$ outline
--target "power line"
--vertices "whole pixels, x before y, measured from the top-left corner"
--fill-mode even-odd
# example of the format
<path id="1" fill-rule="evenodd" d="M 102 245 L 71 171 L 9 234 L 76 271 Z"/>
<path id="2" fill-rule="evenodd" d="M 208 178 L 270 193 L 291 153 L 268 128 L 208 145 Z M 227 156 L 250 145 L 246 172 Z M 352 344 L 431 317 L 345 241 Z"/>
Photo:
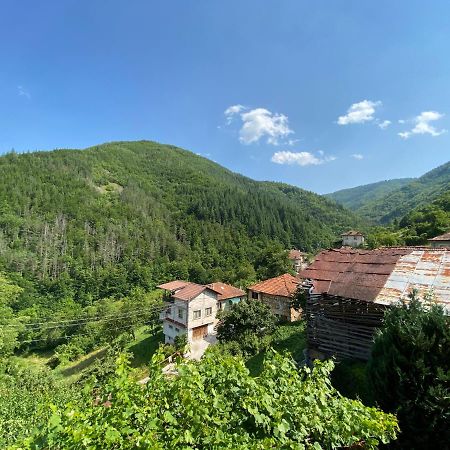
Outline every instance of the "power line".
<path id="1" fill-rule="evenodd" d="M 76 334 L 71 334 L 62 336 L 55 338 L 46 338 L 27 340 L 18 340 L 18 343 L 21 344 L 39 342 L 47 341 L 46 342 L 66 339 L 71 337 L 80 336 L 87 336 L 92 334 L 90 333 L 74 333 Z M 125 326 L 121 327 L 116 327 L 115 330 L 127 329 L 131 327 L 129 326 Z M 154 321 L 150 321 L 142 324 L 142 326 L 145 325 L 153 324 L 156 322 Z"/>
<path id="2" fill-rule="evenodd" d="M 137 309 L 123 314 L 115 315 L 95 316 L 91 317 L 67 320 L 58 321 L 36 322 L 26 323 L 10 324 L 0 325 L 0 327 L 23 327 L 21 326 L 29 327 L 28 330 L 37 330 L 41 328 L 48 329 L 60 328 L 79 325 L 89 323 L 93 323 L 103 321 L 114 320 L 116 319 L 130 317 L 134 315 L 141 315 L 158 312 L 162 311 L 168 307 L 167 305 L 155 305 L 144 310 L 142 309 Z M 49 324 L 56 324 L 50 327 L 45 326 Z"/>

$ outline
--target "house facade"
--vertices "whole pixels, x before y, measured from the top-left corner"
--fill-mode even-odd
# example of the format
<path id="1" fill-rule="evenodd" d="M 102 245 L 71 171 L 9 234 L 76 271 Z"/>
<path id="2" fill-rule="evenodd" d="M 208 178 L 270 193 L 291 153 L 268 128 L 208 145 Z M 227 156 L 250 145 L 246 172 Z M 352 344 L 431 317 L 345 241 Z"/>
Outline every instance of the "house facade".
<path id="1" fill-rule="evenodd" d="M 291 301 L 297 290 L 299 282 L 295 277 L 289 274 L 283 274 L 283 275 L 263 281 L 253 285 L 248 288 L 248 298 L 262 301 L 269 306 L 273 314 L 281 320 L 292 321 L 298 320 L 301 315 L 301 311 L 298 311 L 291 307 Z"/>
<path id="2" fill-rule="evenodd" d="M 308 348 L 311 358 L 318 358 L 331 356 L 364 360 L 369 359 L 375 330 L 381 327 L 385 310 L 402 301 L 407 301 L 412 289 L 417 289 L 420 299 L 431 295 L 433 300 L 443 306 L 446 312 L 450 315 L 450 250 L 421 247 L 405 247 L 401 248 L 384 248 L 373 250 L 362 250 L 347 248 L 328 250 L 319 253 L 312 264 L 299 274 L 304 288 L 309 291 L 306 306 L 307 332 Z"/>
<path id="3" fill-rule="evenodd" d="M 209 285 L 201 285 L 194 283 L 178 280 L 177 280 L 157 286 L 166 292 L 165 299 L 167 303 L 167 308 L 159 315 L 163 323 L 163 332 L 165 336 L 165 343 L 174 344 L 176 336 L 186 335 L 189 343 L 193 341 L 202 339 L 209 335 L 215 334 L 214 328 L 217 322 L 216 316 L 219 309 L 224 309 L 231 304 L 238 302 L 246 293 L 225 283 L 213 283 Z"/>
<path id="4" fill-rule="evenodd" d="M 292 269 L 297 273 L 301 270 L 305 269 L 306 265 L 305 254 L 299 250 L 295 249 L 293 249 L 289 251 L 288 257 L 292 265 Z"/>
<path id="5" fill-rule="evenodd" d="M 342 246 L 354 247 L 358 247 L 362 246 L 365 242 L 365 236 L 361 233 L 359 231 L 351 230 L 347 232 L 342 234 L 341 233 L 342 242 Z"/>
<path id="6" fill-rule="evenodd" d="M 432 248 L 450 248 L 450 232 L 445 233 L 445 234 L 429 239 L 428 240 Z"/>

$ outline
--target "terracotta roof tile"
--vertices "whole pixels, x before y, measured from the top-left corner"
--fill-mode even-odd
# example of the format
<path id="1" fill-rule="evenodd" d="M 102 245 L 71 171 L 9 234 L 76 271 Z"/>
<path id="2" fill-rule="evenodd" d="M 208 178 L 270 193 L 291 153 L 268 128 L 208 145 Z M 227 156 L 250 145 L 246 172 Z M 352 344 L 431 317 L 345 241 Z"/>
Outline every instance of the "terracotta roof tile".
<path id="1" fill-rule="evenodd" d="M 348 230 L 350 231 L 341 234 L 341 236 L 364 236 L 361 232 L 354 230 Z"/>
<path id="2" fill-rule="evenodd" d="M 293 249 L 289 251 L 288 258 L 291 259 L 301 259 L 304 255 L 305 254 L 301 251 L 296 249 Z"/>
<path id="3" fill-rule="evenodd" d="M 170 282 L 159 285 L 158 288 L 166 290 L 173 291 L 181 289 L 193 283 L 181 280 L 175 280 Z"/>
<path id="4" fill-rule="evenodd" d="M 287 297 L 291 297 L 296 292 L 298 285 L 299 281 L 293 276 L 289 274 L 284 274 L 277 277 L 266 280 L 251 286 L 248 289 L 253 291 L 267 294 Z"/>
<path id="5" fill-rule="evenodd" d="M 439 236 L 433 237 L 435 238 L 428 239 L 428 241 L 449 241 L 450 239 L 450 231 Z"/>
<path id="6" fill-rule="evenodd" d="M 207 286 L 219 293 L 218 300 L 224 300 L 237 297 L 242 297 L 246 295 L 245 291 L 228 284 L 219 282 L 215 282 L 208 285 Z"/>
<path id="7" fill-rule="evenodd" d="M 173 298 L 180 300 L 189 301 L 195 298 L 200 294 L 207 289 L 213 290 L 206 286 L 193 283 L 192 283 L 177 291 L 173 294 Z"/>

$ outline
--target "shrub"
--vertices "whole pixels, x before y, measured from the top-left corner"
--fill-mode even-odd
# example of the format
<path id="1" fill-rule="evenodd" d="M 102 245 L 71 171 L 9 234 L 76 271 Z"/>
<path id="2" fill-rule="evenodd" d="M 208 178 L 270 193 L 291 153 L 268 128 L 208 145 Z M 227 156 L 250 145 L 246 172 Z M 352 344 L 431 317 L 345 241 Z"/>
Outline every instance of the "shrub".
<path id="1" fill-rule="evenodd" d="M 398 414 L 400 425 L 402 431 L 399 441 L 400 448 L 428 449 L 433 448 L 447 448 L 450 441 L 450 318 L 445 315 L 443 308 L 435 304 L 423 305 L 419 300 L 416 292 L 412 292 L 409 304 L 405 303 L 388 311 L 385 316 L 385 325 L 376 337 L 369 366 L 369 373 L 376 399 L 382 407 Z"/>

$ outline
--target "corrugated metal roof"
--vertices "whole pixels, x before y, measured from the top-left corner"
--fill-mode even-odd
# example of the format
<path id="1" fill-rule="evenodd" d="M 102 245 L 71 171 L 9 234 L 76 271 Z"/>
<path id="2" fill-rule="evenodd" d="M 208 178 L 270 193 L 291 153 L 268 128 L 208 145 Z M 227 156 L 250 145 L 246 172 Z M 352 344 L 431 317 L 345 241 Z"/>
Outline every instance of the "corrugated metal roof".
<path id="1" fill-rule="evenodd" d="M 418 249 L 411 252 L 411 253 L 400 258 L 391 274 L 375 300 L 376 303 L 385 304 L 392 304 L 402 300 L 406 300 L 413 288 L 418 290 L 421 298 L 427 294 L 432 294 L 433 299 L 444 306 L 450 312 L 450 251 L 443 249 Z"/>
<path id="2" fill-rule="evenodd" d="M 296 292 L 299 282 L 296 277 L 286 273 L 277 277 L 266 280 L 249 287 L 248 289 L 257 292 L 273 295 L 287 297 L 291 297 Z"/>
<path id="3" fill-rule="evenodd" d="M 373 250 L 362 250 L 345 248 L 334 250 L 327 250 L 320 253 L 309 267 L 299 273 L 299 278 L 307 278 L 312 280 L 315 292 L 325 292 L 332 295 L 385 304 L 390 304 L 406 298 L 413 288 L 417 288 L 421 295 L 431 291 L 435 295 L 435 300 L 450 309 L 450 251 L 445 249 L 436 249 L 412 247 L 384 248 Z"/>

